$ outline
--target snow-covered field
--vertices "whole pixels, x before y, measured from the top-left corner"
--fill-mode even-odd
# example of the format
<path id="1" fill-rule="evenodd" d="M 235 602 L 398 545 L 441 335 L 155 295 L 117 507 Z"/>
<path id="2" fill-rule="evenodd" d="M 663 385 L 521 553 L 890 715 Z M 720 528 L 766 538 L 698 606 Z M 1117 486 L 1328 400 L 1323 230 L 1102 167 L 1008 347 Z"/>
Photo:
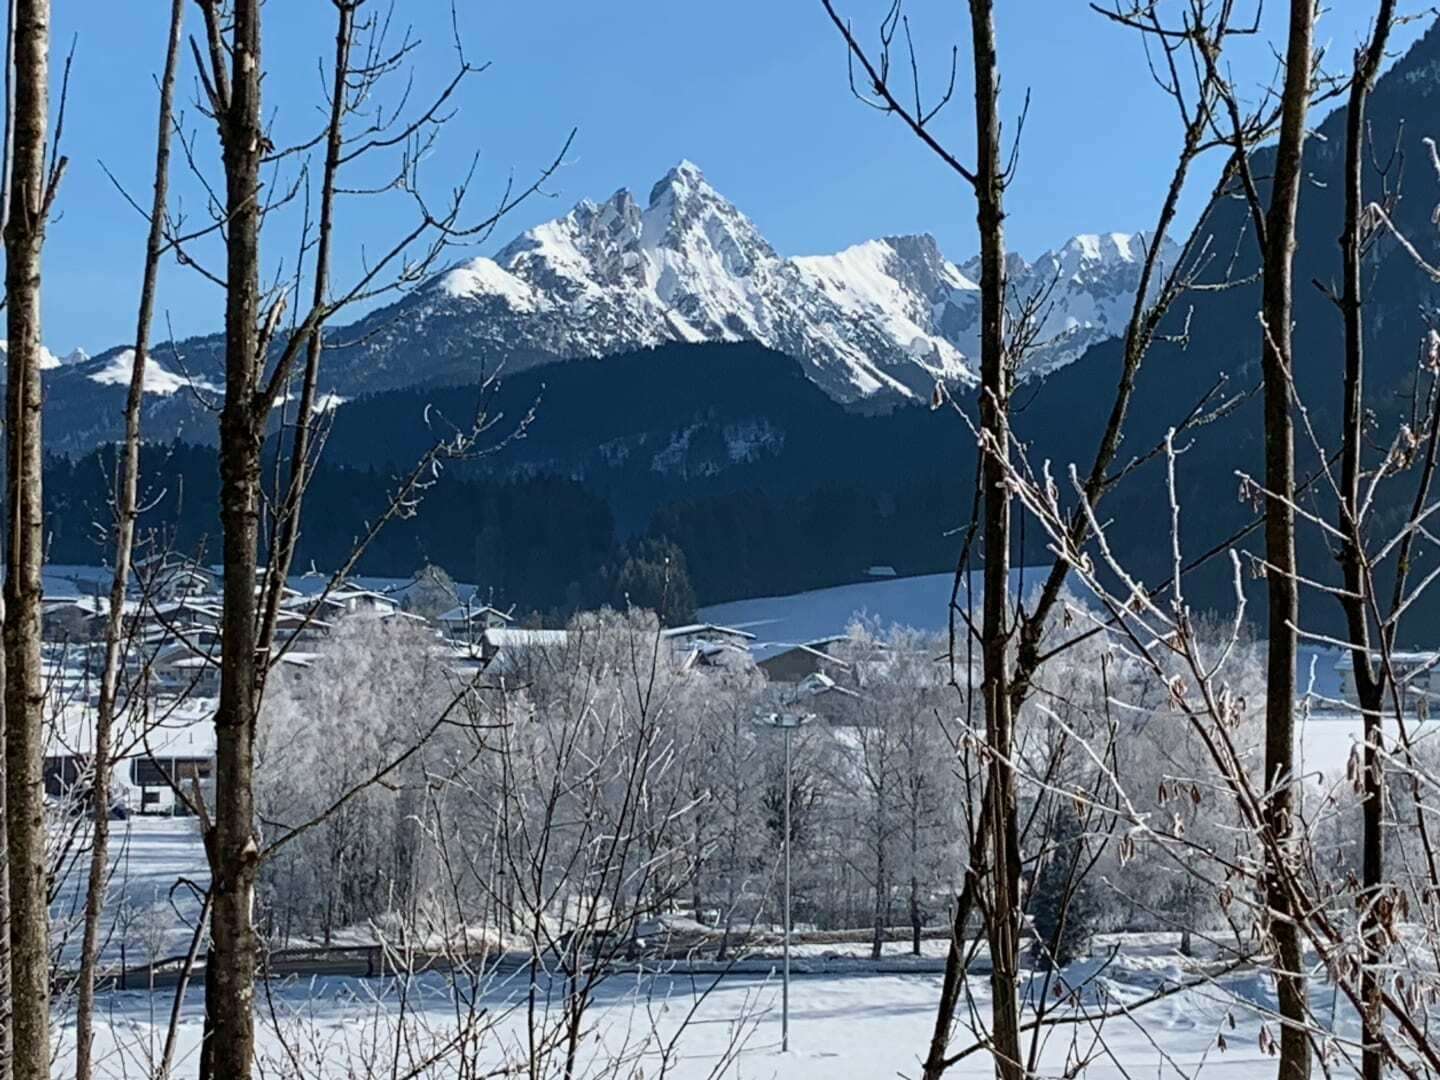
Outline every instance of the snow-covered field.
<path id="1" fill-rule="evenodd" d="M 666 1075 L 682 1080 L 719 1076 L 789 1080 L 822 1076 L 844 1080 L 915 1074 L 933 1022 L 943 941 L 926 941 L 924 960 L 912 961 L 903 945 L 891 944 L 879 969 L 868 966 L 863 942 L 798 947 L 791 1005 L 791 1053 L 780 1054 L 780 984 L 773 964 L 750 962 L 742 975 L 671 970 L 659 975 L 616 974 L 603 984 L 591 1014 L 585 1052 L 594 1076 L 601 1063 L 623 1058 L 647 1076 Z M 1270 1076 L 1275 1063 L 1260 1050 L 1259 1028 L 1274 999 L 1268 983 L 1241 972 L 1195 986 L 1103 1022 L 1049 1027 L 1039 1050 L 1042 1074 L 1059 1075 L 1079 1056 L 1088 1057 L 1090 1076 L 1191 1077 L 1199 1065 L 1228 1077 Z M 335 977 L 277 980 L 259 994 L 260 1053 L 283 1074 L 291 1053 L 324 1063 L 331 1076 L 366 1073 L 365 1055 L 389 1053 L 396 1024 L 406 1028 L 405 1053 L 419 1058 L 451 1042 L 460 1028 L 456 996 L 445 976 L 422 975 L 403 987 L 392 980 Z M 1090 958 L 1068 967 L 1064 977 L 1083 988 L 1083 1006 L 1090 1015 L 1149 997 L 1161 987 L 1193 982 L 1204 970 L 1178 956 L 1172 936 L 1130 935 L 1096 940 Z M 115 905 L 143 911 L 166 905 L 170 885 L 182 876 L 204 881 L 203 857 L 192 821 L 139 819 L 128 824 L 117 871 Z M 140 1075 L 161 1051 L 173 990 L 104 992 L 98 1047 L 101 1077 Z M 471 1051 L 492 1064 L 522 1054 L 527 1038 L 529 972 L 510 966 L 480 986 L 476 1006 L 486 1011 L 485 1035 Z M 201 1037 L 203 1000 L 193 988 L 181 1007 L 175 1066 L 182 1073 L 193 1068 Z M 1316 985 L 1317 1015 L 1332 1016 L 1342 1038 L 1352 1035 L 1353 1019 L 1344 1008 L 1333 1014 L 1329 990 Z M 988 1057 L 980 1051 L 960 1061 L 953 1076 L 991 1075 Z M 970 986 L 977 1017 L 988 1014 L 987 977 L 977 973 Z M 73 1030 L 68 1018 L 61 1021 L 59 1076 L 65 1072 Z M 445 1064 L 421 1074 L 453 1075 Z M 181 925 L 174 925 L 175 945 L 187 938 Z M 187 919 L 194 915 L 185 896 L 179 904 Z M 1326 721 L 1326 731 L 1348 727 L 1343 721 Z M 539 982 L 542 1017 L 545 985 Z M 970 1040 L 962 1031 L 956 1049 Z"/>
<path id="2" fill-rule="evenodd" d="M 747 977 L 615 976 L 601 987 L 585 1046 L 586 1075 L 596 1075 L 601 1062 L 624 1058 L 637 1070 L 622 1075 L 658 1076 L 668 1047 L 668 1075 L 683 1080 L 714 1076 L 757 1078 L 861 1080 L 918 1073 L 918 1059 L 928 1042 L 939 988 L 939 975 L 854 975 L 795 978 L 791 998 L 791 1051 L 780 1054 L 780 986 L 777 978 Z M 1087 984 L 1086 1011 L 1115 1013 L 1106 1021 L 1048 1027 L 1039 1047 L 1039 1072 L 1057 1076 L 1081 1057 L 1089 1061 L 1086 1076 L 1193 1077 L 1198 1066 L 1231 1077 L 1272 1076 L 1275 1062 L 1259 1048 L 1260 1017 L 1274 1006 L 1270 988 L 1251 975 L 1187 989 L 1127 1013 L 1118 1006 L 1138 1003 L 1162 986 L 1193 979 L 1165 946 L 1136 943 L 1098 979 Z M 364 1054 L 388 1054 L 386 1028 L 402 1015 L 400 987 L 375 981 L 328 979 L 280 983 L 261 995 L 261 1055 L 282 1068 L 291 1052 L 324 1063 L 334 1076 L 360 1070 Z M 99 1037 L 101 1075 L 121 1076 L 158 1050 L 170 1004 L 168 992 L 111 994 L 101 1003 L 107 1022 Z M 520 1053 L 526 1036 L 526 974 L 498 978 L 480 997 L 492 1024 L 475 1053 L 482 1062 Z M 439 977 L 422 977 L 406 988 L 404 1007 L 412 1055 L 445 1045 L 457 1028 L 455 999 Z M 176 1062 L 181 1073 L 193 1067 L 201 1032 L 201 999 L 192 992 L 182 1010 Z M 990 1061 L 983 1051 L 962 1059 L 952 1076 L 992 1075 Z M 982 977 L 970 982 L 979 1016 L 988 1012 L 988 989 Z M 1066 970 L 1072 980 L 1087 980 L 1103 962 L 1093 959 Z M 1336 1027 L 1343 1037 L 1351 1034 L 1351 1018 L 1341 1013 Z M 450 1075 L 453 1061 L 433 1069 L 433 1075 Z M 963 1031 L 952 1047 L 959 1050 L 971 1040 Z"/>
<path id="3" fill-rule="evenodd" d="M 946 572 L 919 576 L 883 578 L 793 594 L 745 599 L 709 606 L 698 611 L 701 621 L 744 629 L 757 635 L 751 651 L 761 660 L 789 646 L 812 642 L 845 633 L 852 621 L 859 617 L 876 621 L 882 630 L 898 627 L 936 634 L 947 632 L 954 574 Z M 1298 678 L 1300 687 L 1332 701 L 1340 696 L 1340 679 L 1335 667 L 1340 650 L 1303 644 Z M 1009 586 L 1011 595 L 1030 595 L 1042 585 L 1048 566 L 1013 568 Z M 968 598 L 963 590 L 956 600 L 964 609 L 978 612 L 983 590 L 979 571 L 971 573 Z"/>
<path id="4" fill-rule="evenodd" d="M 948 572 L 921 576 L 882 578 L 789 595 L 754 598 L 714 605 L 698 611 L 701 621 L 747 630 L 758 636 L 751 649 L 758 660 L 789 646 L 844 634 L 851 622 L 860 617 L 877 621 L 883 630 L 900 627 L 936 634 L 947 630 L 954 575 Z M 1011 591 L 1028 594 L 1043 583 L 1046 568 L 1027 567 L 1011 570 Z M 981 595 L 981 574 L 973 572 L 967 610 L 978 611 Z M 966 608 L 967 599 L 962 591 L 956 602 Z"/>
<path id="5" fill-rule="evenodd" d="M 123 944 L 127 966 L 134 967 L 156 959 L 185 953 L 191 938 L 191 929 L 201 907 L 196 892 L 186 882 L 203 889 L 208 883 L 209 875 L 196 820 L 184 818 L 136 817 L 112 823 L 111 846 L 113 868 L 106 906 L 114 917 L 114 930 L 102 940 L 102 958 L 106 964 L 119 963 Z M 73 962 L 80 950 L 78 926 L 84 903 L 85 874 L 83 864 L 63 876 L 53 909 L 56 925 L 76 927 L 64 943 L 63 955 Z"/>

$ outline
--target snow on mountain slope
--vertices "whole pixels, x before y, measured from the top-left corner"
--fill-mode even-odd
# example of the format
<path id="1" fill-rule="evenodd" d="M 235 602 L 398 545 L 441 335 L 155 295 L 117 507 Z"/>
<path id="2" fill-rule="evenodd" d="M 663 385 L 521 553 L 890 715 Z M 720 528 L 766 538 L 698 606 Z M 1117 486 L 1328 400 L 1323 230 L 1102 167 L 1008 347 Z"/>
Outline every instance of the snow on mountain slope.
<path id="1" fill-rule="evenodd" d="M 1031 264 L 1019 259 L 1011 268 L 1012 304 L 1023 305 L 1030 296 L 1046 296 L 1040 312 L 1036 348 L 1027 362 L 1029 375 L 1041 375 L 1074 360 L 1097 341 L 1123 334 L 1132 308 L 1149 242 L 1145 234 L 1106 233 L 1077 235 L 1057 250 L 1044 253 Z M 1167 240 L 1161 252 L 1161 270 L 1170 270 L 1179 254 L 1178 246 Z M 1158 274 L 1151 290 L 1152 298 L 1163 279 L 1164 274 Z"/>
<path id="2" fill-rule="evenodd" d="M 40 349 L 40 370 L 49 370 L 60 367 L 70 362 L 77 353 L 83 356 L 83 351 L 79 350 L 62 359 L 58 357 L 47 348 L 41 344 Z M 0 356 L 4 356 L 8 351 L 8 344 L 5 339 L 0 339 Z"/>
<path id="3" fill-rule="evenodd" d="M 978 351 L 978 288 L 974 269 L 947 261 L 930 235 L 877 239 L 832 255 L 782 258 L 748 218 L 711 187 L 697 167 L 686 160 L 655 184 L 643 206 L 624 188 L 600 205 L 584 200 L 564 216 L 527 231 L 490 258 L 478 258 L 448 271 L 417 298 L 424 317 L 439 313 L 477 323 L 475 343 L 489 353 L 511 351 L 554 358 L 594 356 L 672 341 L 755 340 L 802 360 L 814 380 L 841 401 L 881 394 L 926 396 L 935 381 L 972 383 Z M 1120 332 L 1138 281 L 1144 238 L 1122 234 L 1078 237 L 1032 263 L 1012 256 L 1012 291 L 1016 307 L 1036 291 L 1049 290 L 1036 349 L 1025 370 L 1041 374 L 1076 358 L 1095 341 Z"/>
<path id="4" fill-rule="evenodd" d="M 834 254 L 792 258 L 779 255 L 751 220 L 713 188 L 694 164 L 684 160 L 654 184 L 643 203 L 623 188 L 602 203 L 583 200 L 566 214 L 528 230 L 495 253 L 453 266 L 394 303 L 330 333 L 322 391 L 337 401 L 396 388 L 474 383 L 502 368 L 510 372 L 575 358 L 608 356 L 673 342 L 756 341 L 799 361 L 812 381 L 840 402 L 901 397 L 928 399 L 936 383 L 973 384 L 978 360 L 978 274 L 972 265 L 948 262 L 931 235 L 883 237 Z M 1143 240 L 1126 234 L 1082 236 L 1030 263 L 1015 254 L 1010 260 L 1013 305 L 1040 291 L 1048 293 L 1038 348 L 1026 359 L 1022 374 L 1043 374 L 1080 356 L 1093 342 L 1120 332 L 1138 280 Z M 179 417 L 189 395 L 176 393 L 186 382 L 203 391 L 224 384 L 224 338 L 214 334 L 175 344 L 146 376 L 146 395 Z M 47 358 L 47 391 L 81 418 L 93 415 L 88 403 L 100 386 L 113 393 L 128 381 L 129 352 L 120 346 L 94 357 Z"/>
<path id="5" fill-rule="evenodd" d="M 644 207 L 623 188 L 602 204 L 584 200 L 565 216 L 527 231 L 490 259 L 476 259 L 442 276 L 437 287 L 449 301 L 476 306 L 502 304 L 509 314 L 530 316 L 515 320 L 512 345 L 561 356 L 599 355 L 672 341 L 757 340 L 809 362 L 814 379 L 838 397 L 852 399 L 885 390 L 910 395 L 940 379 L 965 379 L 968 369 L 954 350 L 910 349 L 872 321 L 858 320 L 814 286 L 795 263 L 779 256 L 751 222 L 707 183 L 697 166 L 682 161 L 654 186 Z"/>
<path id="6" fill-rule="evenodd" d="M 151 356 L 147 355 L 143 383 L 144 393 L 167 396 L 187 387 L 192 387 L 213 394 L 221 394 L 220 388 L 198 378 L 182 376 L 169 371 Z M 103 385 L 128 386 L 132 375 L 135 354 L 133 349 L 123 349 L 104 361 L 102 366 L 85 376 L 91 381 Z"/>

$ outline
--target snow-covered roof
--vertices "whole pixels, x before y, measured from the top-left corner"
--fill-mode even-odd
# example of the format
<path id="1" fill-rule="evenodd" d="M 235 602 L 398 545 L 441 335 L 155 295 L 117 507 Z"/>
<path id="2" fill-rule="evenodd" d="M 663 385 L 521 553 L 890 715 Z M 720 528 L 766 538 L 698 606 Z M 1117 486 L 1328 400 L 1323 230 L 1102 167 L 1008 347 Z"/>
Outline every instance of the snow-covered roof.
<path id="1" fill-rule="evenodd" d="M 468 622 L 480 617 L 497 617 L 507 622 L 513 621 L 511 614 L 488 605 L 473 606 L 465 605 L 460 605 L 446 611 L 437 617 L 437 621 L 452 623 Z"/>
<path id="2" fill-rule="evenodd" d="M 348 587 L 334 589 L 329 595 L 330 599 L 342 602 L 362 598 L 376 600 L 388 605 L 397 605 L 396 600 L 389 595 L 366 588 L 356 587 Z"/>
<path id="3" fill-rule="evenodd" d="M 801 654 L 815 657 L 847 670 L 850 665 L 845 661 L 826 651 L 826 647 L 838 642 L 847 640 L 848 635 L 837 635 L 810 642 L 785 645 L 767 656 L 767 661 L 792 654 Z"/>
<path id="4" fill-rule="evenodd" d="M 496 648 L 541 647 L 564 647 L 568 642 L 569 636 L 567 631 L 559 630 L 504 628 L 489 628 L 482 634 L 482 639 L 486 645 Z"/>
<path id="5" fill-rule="evenodd" d="M 686 647 L 682 668 L 688 670 L 703 664 L 709 664 L 728 659 L 740 660 L 749 657 L 748 649 L 730 642 L 718 642 L 701 640 Z"/>
<path id="6" fill-rule="evenodd" d="M 711 633 L 750 640 L 754 639 L 756 635 L 740 629 L 720 625 L 713 623 L 695 623 L 661 630 L 661 636 L 665 638 L 672 638 L 687 637 L 705 633 Z"/>
<path id="7" fill-rule="evenodd" d="M 47 596 L 42 599 L 42 611 L 48 612 L 68 607 L 75 607 L 92 614 L 97 610 L 93 601 L 97 598 L 86 596 L 75 595 L 63 596 Z"/>
<path id="8" fill-rule="evenodd" d="M 820 672 L 815 672 L 805 677 L 796 684 L 796 693 L 815 697 L 825 694 L 834 693 L 844 696 L 857 698 L 861 696 L 855 691 L 842 686 L 829 676 Z"/>
<path id="9" fill-rule="evenodd" d="M 1393 651 L 1388 655 L 1392 665 L 1409 669 L 1424 667 L 1440 666 L 1440 651 Z M 1348 650 L 1344 650 L 1334 665 L 1336 671 L 1348 671 L 1353 669 L 1353 654 Z M 1370 654 L 1372 661 L 1380 662 L 1382 653 L 1372 650 Z"/>

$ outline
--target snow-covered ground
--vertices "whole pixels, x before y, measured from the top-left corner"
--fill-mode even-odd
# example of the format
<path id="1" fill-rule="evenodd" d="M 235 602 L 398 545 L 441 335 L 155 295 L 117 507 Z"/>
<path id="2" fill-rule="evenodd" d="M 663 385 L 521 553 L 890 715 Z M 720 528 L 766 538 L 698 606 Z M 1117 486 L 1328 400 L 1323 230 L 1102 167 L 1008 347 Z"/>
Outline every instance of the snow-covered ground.
<path id="1" fill-rule="evenodd" d="M 617 973 L 602 985 L 592 1013 L 583 1057 L 593 1065 L 623 1056 L 645 1076 L 660 1075 L 665 1046 L 672 1057 L 664 1075 L 684 1080 L 715 1076 L 793 1080 L 815 1076 L 848 1080 L 918 1074 L 917 1061 L 929 1037 L 939 990 L 942 941 L 925 941 L 924 958 L 914 962 L 903 944 L 888 944 L 881 966 L 868 965 L 862 941 L 798 946 L 791 1001 L 791 1052 L 780 1054 L 780 988 L 776 962 L 750 961 L 739 974 L 672 968 L 662 974 Z M 1244 972 L 1203 982 L 1204 968 L 1178 956 L 1171 935 L 1123 935 L 1096 939 L 1090 958 L 1065 969 L 1090 1014 L 1143 1000 L 1163 987 L 1198 984 L 1097 1024 L 1048 1028 L 1039 1056 L 1041 1074 L 1060 1075 L 1078 1054 L 1092 1057 L 1086 1076 L 1189 1077 L 1199 1066 L 1227 1077 L 1271 1076 L 1275 1062 L 1260 1049 L 1260 1025 L 1275 1003 L 1268 982 Z M 259 992 L 258 1027 L 262 1058 L 282 1074 L 292 1052 L 324 1063 L 329 1076 L 363 1075 L 365 1054 L 388 1054 L 396 1025 L 406 1027 L 406 1053 L 419 1058 L 456 1038 L 458 998 L 446 977 L 429 973 L 403 987 L 392 980 L 331 977 L 277 980 Z M 182 877 L 204 882 L 203 857 L 193 822 L 139 819 L 124 828 L 113 903 L 140 912 L 167 907 L 171 884 Z M 162 1047 L 173 990 L 103 992 L 98 1050 L 101 1077 L 137 1076 Z M 530 973 L 510 965 L 479 988 L 475 1006 L 486 1010 L 486 1035 L 472 1051 L 491 1065 L 524 1052 Z M 181 1074 L 193 1068 L 202 1032 L 203 998 L 194 987 L 181 1007 L 175 1067 Z M 1344 1008 L 1334 1011 L 1328 987 L 1315 985 L 1317 1015 L 1330 1018 L 1341 1038 L 1353 1037 L 1353 1018 Z M 144 961 L 144 920 L 132 920 L 108 950 L 113 960 L 121 935 L 129 932 L 131 964 Z M 959 1062 L 953 1076 L 992 1075 L 987 1055 L 979 1051 Z M 969 986 L 977 1016 L 988 1014 L 987 976 L 977 973 Z M 60 1019 L 61 1075 L 73 1050 L 73 1022 Z M 181 952 L 188 936 L 177 918 L 161 954 Z M 181 916 L 194 919 L 193 899 L 177 893 Z M 454 1076 L 453 1059 L 420 1075 Z M 538 981 L 543 1016 L 546 978 Z M 1325 730 L 1346 728 L 1344 721 L 1331 720 Z M 962 1030 L 955 1048 L 970 1041 Z"/>
<path id="2" fill-rule="evenodd" d="M 682 1080 L 714 1076 L 751 1078 L 861 1080 L 918 1073 L 917 1060 L 928 1043 L 939 986 L 938 975 L 855 975 L 795 978 L 791 998 L 791 1051 L 780 1054 L 780 985 L 773 977 L 711 978 L 615 976 L 598 993 L 582 1058 L 589 1064 L 581 1075 L 597 1075 L 599 1062 L 625 1056 L 633 1068 L 622 1075 L 660 1076 L 662 1048 L 673 1044 L 667 1075 Z M 1086 1010 L 1115 1012 L 1121 1003 L 1140 1007 L 1098 1023 L 1048 1027 L 1039 1050 L 1039 1073 L 1057 1076 L 1078 1058 L 1088 1059 L 1087 1077 L 1192 1077 L 1199 1065 L 1228 1077 L 1271 1077 L 1275 1066 L 1259 1047 L 1261 1016 L 1275 1004 L 1268 984 L 1243 973 L 1141 1005 L 1157 989 L 1196 979 L 1165 947 L 1138 944 L 1092 982 L 1101 959 L 1074 964 L 1065 975 L 1086 987 Z M 364 1072 L 359 1056 L 376 1051 L 386 1061 L 389 1027 L 402 1016 L 400 987 L 373 981 L 328 978 L 275 985 L 262 998 L 259 1038 L 262 1057 L 285 1074 L 285 1058 L 293 1052 L 325 1065 L 330 1075 Z M 97 1046 L 100 1076 L 134 1075 L 136 1064 L 159 1047 L 170 1002 L 168 993 L 109 993 L 101 1005 L 107 1019 Z M 403 1012 L 410 1042 L 402 1058 L 445 1045 L 457 1029 L 455 999 L 442 978 L 426 975 L 406 988 Z M 481 1062 L 497 1063 L 502 1051 L 517 1055 L 525 1043 L 527 974 L 498 977 L 479 997 L 494 1026 L 474 1051 Z M 193 992 L 183 1004 L 175 1064 L 180 1073 L 193 1068 L 201 1032 L 201 998 Z M 959 1061 L 952 1076 L 993 1075 L 989 1057 L 981 1051 Z M 981 977 L 969 986 L 979 1015 L 988 1013 L 988 987 Z M 1334 1018 L 1341 1037 L 1353 1035 L 1353 1017 L 1341 1013 Z M 454 1055 L 424 1075 L 454 1075 Z M 1328 991 L 1317 986 L 1317 1003 L 1324 998 L 1320 1016 L 1329 1016 Z M 952 1046 L 958 1050 L 971 1040 L 962 1030 Z M 58 1073 L 63 1076 L 70 1047 L 64 1046 Z"/>
<path id="3" fill-rule="evenodd" d="M 747 630 L 757 635 L 751 651 L 761 660 L 792 645 L 808 643 L 845 633 L 850 624 L 859 617 L 878 621 L 882 630 L 898 627 L 936 634 L 947 631 L 954 576 L 948 572 L 921 576 L 883 578 L 788 595 L 745 599 L 702 608 L 699 612 L 700 621 Z M 1029 567 L 1012 569 L 1010 593 L 1028 595 L 1043 584 L 1046 568 Z M 964 609 L 978 613 L 982 592 L 980 572 L 972 573 L 969 596 L 962 590 L 956 601 Z"/>
<path id="4" fill-rule="evenodd" d="M 134 817 L 112 823 L 111 846 L 113 871 L 106 905 L 115 926 L 102 942 L 102 961 L 108 965 L 120 962 L 122 945 L 127 965 L 133 968 L 158 959 L 185 953 L 200 906 L 196 891 L 183 883 L 190 882 L 202 889 L 208 885 L 209 875 L 196 820 L 190 818 Z M 80 949 L 78 926 L 84 903 L 85 866 L 82 862 L 62 878 L 53 910 L 57 926 L 73 928 L 62 949 L 68 961 L 76 960 Z"/>

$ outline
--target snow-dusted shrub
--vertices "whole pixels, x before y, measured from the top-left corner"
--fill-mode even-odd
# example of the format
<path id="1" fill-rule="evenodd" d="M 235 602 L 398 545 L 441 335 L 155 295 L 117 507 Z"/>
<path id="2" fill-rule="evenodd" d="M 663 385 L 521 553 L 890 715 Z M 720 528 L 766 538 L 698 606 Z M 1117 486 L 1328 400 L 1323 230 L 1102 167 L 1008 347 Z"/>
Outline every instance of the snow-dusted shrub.
<path id="1" fill-rule="evenodd" d="M 273 683 L 267 694 L 256 739 L 257 813 L 262 836 L 272 838 L 313 822 L 264 865 L 262 925 L 275 937 L 316 936 L 329 943 L 336 931 L 408 906 L 416 894 L 419 867 L 414 818 L 423 804 L 426 779 L 422 744 L 456 692 L 456 681 L 433 634 L 408 619 L 344 618 L 297 677 Z"/>

